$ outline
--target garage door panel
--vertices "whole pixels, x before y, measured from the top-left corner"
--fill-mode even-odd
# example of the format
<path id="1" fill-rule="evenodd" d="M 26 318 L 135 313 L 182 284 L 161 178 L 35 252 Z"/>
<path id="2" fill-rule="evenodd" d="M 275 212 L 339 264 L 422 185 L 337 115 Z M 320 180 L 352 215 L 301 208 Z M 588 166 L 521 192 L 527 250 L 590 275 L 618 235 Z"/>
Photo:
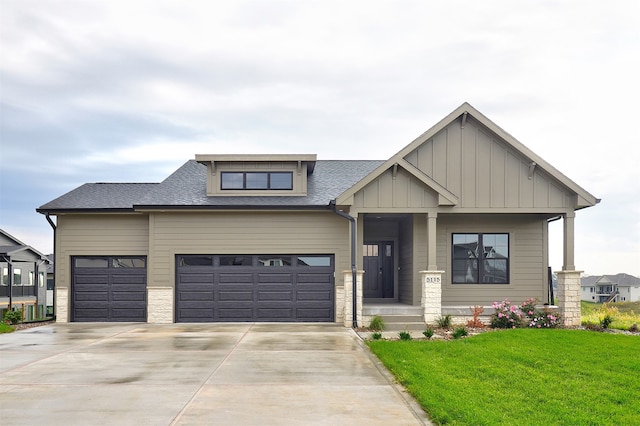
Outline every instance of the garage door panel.
<path id="1" fill-rule="evenodd" d="M 109 297 L 108 292 L 104 291 L 100 292 L 75 292 L 73 300 L 77 302 L 91 302 L 108 301 Z"/>
<path id="2" fill-rule="evenodd" d="M 226 273 L 219 273 L 219 284 L 223 285 L 226 284 L 242 284 L 240 283 L 252 284 L 254 280 L 254 273 L 230 273 L 224 272 Z"/>
<path id="3" fill-rule="evenodd" d="M 102 322 L 104 318 L 108 316 L 109 312 L 109 308 L 76 308 L 76 315 L 82 319 L 76 319 L 76 321 L 82 322 L 97 321 Z"/>
<path id="4" fill-rule="evenodd" d="M 329 291 L 306 291 L 298 290 L 297 294 L 297 301 L 331 301 L 332 299 L 331 295 Z"/>
<path id="5" fill-rule="evenodd" d="M 303 261 L 295 261 L 296 256 L 286 255 L 252 256 L 239 254 L 234 256 L 224 255 L 211 255 L 214 263 L 209 267 L 197 266 L 198 274 L 194 274 L 195 267 L 189 266 L 180 261 L 181 255 L 176 255 L 176 322 L 201 321 L 200 313 L 193 304 L 200 296 L 201 307 L 207 304 L 213 313 L 211 321 L 334 321 L 334 309 L 333 256 L 305 256 Z M 210 271 L 211 288 L 215 296 L 213 301 L 201 292 L 193 292 L 193 275 L 208 275 L 203 268 Z M 228 257 L 244 259 L 243 263 L 231 266 Z"/>
<path id="6" fill-rule="evenodd" d="M 127 275 L 119 275 L 113 274 L 111 280 L 111 286 L 120 285 L 124 285 L 133 286 L 138 288 L 146 282 L 146 276 L 125 274 Z"/>
<path id="7" fill-rule="evenodd" d="M 98 275 L 94 274 L 90 275 L 80 274 L 75 274 L 75 285 L 85 285 L 89 286 L 102 285 L 109 285 L 109 274 L 102 274 Z"/>
<path id="8" fill-rule="evenodd" d="M 112 301 L 116 302 L 121 301 L 125 301 L 142 302 L 146 300 L 146 292 L 120 291 L 113 291 L 112 294 Z"/>
<path id="9" fill-rule="evenodd" d="M 208 283 L 212 284 L 215 276 L 211 273 L 202 273 L 198 274 L 194 273 L 185 273 L 180 276 L 180 282 L 184 284 L 197 283 Z"/>
<path id="10" fill-rule="evenodd" d="M 258 294 L 258 301 L 289 301 L 289 302 L 293 300 L 293 291 L 281 291 L 271 290 L 269 291 L 260 291 Z"/>

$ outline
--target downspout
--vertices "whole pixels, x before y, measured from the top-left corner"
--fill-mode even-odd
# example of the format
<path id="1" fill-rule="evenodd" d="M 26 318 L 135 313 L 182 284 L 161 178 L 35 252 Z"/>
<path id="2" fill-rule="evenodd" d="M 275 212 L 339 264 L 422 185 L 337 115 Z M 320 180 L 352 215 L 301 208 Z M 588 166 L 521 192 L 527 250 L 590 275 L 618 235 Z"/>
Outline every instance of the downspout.
<path id="1" fill-rule="evenodd" d="M 45 217 L 48 222 L 53 230 L 53 281 L 54 285 L 52 291 L 54 292 L 53 301 L 53 320 L 57 319 L 56 318 L 56 312 L 57 300 L 55 296 L 56 269 L 57 265 L 56 250 L 56 234 L 57 228 L 55 224 L 51 219 L 49 213 L 46 213 Z M 45 291 L 45 312 L 46 310 L 46 289 Z M 46 287 L 46 277 L 45 275 L 45 289 Z"/>
<path id="2" fill-rule="evenodd" d="M 351 260 L 352 282 L 352 326 L 355 330 L 358 327 L 357 322 L 357 277 L 356 254 L 356 220 L 350 215 L 336 208 L 335 201 L 332 200 L 331 205 L 334 213 L 350 221 L 351 225 Z"/>

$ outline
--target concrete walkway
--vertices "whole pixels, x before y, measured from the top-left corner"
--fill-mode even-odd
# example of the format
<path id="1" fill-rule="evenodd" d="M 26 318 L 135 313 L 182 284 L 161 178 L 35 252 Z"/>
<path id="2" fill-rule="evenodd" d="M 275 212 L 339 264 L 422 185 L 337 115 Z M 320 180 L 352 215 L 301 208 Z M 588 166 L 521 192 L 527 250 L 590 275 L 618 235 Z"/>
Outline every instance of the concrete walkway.
<path id="1" fill-rule="evenodd" d="M 125 324 L 70 323 L 43 326 L 0 336 L 0 423 L 27 425 L 357 425 L 412 425 L 429 424 L 424 412 L 398 387 L 353 331 L 334 324 Z"/>

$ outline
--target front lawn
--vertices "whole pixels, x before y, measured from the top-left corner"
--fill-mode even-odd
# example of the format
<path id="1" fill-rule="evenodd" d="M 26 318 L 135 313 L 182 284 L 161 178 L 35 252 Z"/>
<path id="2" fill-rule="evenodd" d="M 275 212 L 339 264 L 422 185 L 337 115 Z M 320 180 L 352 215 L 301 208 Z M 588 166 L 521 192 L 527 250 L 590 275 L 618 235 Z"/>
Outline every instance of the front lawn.
<path id="1" fill-rule="evenodd" d="M 15 331 L 14 327 L 11 326 L 3 322 L 0 322 L 0 334 L 5 333 L 9 333 Z"/>
<path id="2" fill-rule="evenodd" d="M 370 348 L 422 406 L 436 424 L 477 425 L 512 425 L 517 424 L 542 425 L 640 425 L 640 409 L 638 403 L 640 392 L 640 336 L 554 329 L 516 329 L 484 333 L 473 337 L 450 341 L 368 341 Z"/>

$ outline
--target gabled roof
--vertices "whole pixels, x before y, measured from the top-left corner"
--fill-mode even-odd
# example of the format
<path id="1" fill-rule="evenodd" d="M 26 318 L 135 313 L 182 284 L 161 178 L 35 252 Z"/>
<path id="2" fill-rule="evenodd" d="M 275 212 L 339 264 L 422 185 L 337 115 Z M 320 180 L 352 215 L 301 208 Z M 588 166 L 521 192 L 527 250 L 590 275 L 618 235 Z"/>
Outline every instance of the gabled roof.
<path id="1" fill-rule="evenodd" d="M 494 133 L 527 159 L 577 195 L 577 208 L 591 207 L 601 201 L 582 188 L 505 131 L 469 104 L 465 102 L 435 125 L 378 167 L 369 175 L 338 197 L 337 204 L 344 202 L 396 164 L 405 169 L 421 180 L 439 195 L 440 205 L 456 205 L 457 197 L 435 182 L 419 170 L 411 166 L 404 158 L 421 145 L 433 137 L 461 116 L 469 115 Z"/>
<path id="2" fill-rule="evenodd" d="M 47 263 L 52 263 L 48 257 L 32 247 L 23 243 L 22 242 L 5 231 L 0 228 L 0 233 L 7 239 L 8 239 L 16 244 L 4 245 L 0 246 L 0 261 L 14 260 L 15 261 L 26 261 L 41 260 Z"/>
<path id="3" fill-rule="evenodd" d="M 224 197 L 206 196 L 206 166 L 190 159 L 161 183 L 87 183 L 38 208 L 37 212 L 44 213 L 121 211 L 125 212 L 140 209 L 180 209 L 189 208 L 196 209 L 219 208 L 309 208 L 328 207 L 333 199 L 374 170 L 383 161 L 369 160 L 320 160 L 316 162 L 314 171 L 307 179 L 307 196 L 252 196 Z"/>
<path id="4" fill-rule="evenodd" d="M 581 278 L 581 286 L 593 286 L 598 284 L 602 282 L 607 284 L 611 283 L 620 286 L 640 286 L 640 278 L 624 273 L 618 273 L 620 274 L 612 275 L 586 276 Z"/>

